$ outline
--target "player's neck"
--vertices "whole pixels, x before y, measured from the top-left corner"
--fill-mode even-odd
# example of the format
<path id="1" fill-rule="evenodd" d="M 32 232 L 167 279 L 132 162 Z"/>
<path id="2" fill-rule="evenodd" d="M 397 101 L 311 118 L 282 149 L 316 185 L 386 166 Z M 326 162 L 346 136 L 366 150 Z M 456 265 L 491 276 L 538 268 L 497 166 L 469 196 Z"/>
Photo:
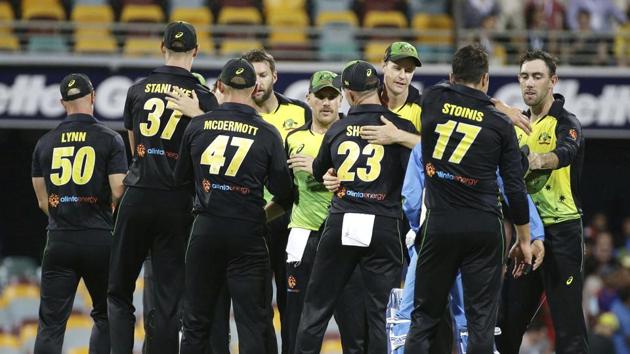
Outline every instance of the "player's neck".
<path id="1" fill-rule="evenodd" d="M 355 99 L 353 106 L 359 105 L 370 104 L 377 104 L 381 105 L 381 102 L 378 95 L 375 93 L 376 94 L 371 94 L 367 96 L 362 97 Z"/>
<path id="2" fill-rule="evenodd" d="M 325 134 L 328 129 L 332 123 L 332 121 L 330 124 L 326 125 L 320 123 L 317 119 L 313 119 L 312 122 L 311 129 L 314 133 L 321 134 Z"/>
<path id="3" fill-rule="evenodd" d="M 554 101 L 553 95 L 548 95 L 540 104 L 530 107 L 530 120 L 534 122 L 547 115 L 550 110 L 552 105 Z"/>
<path id="4" fill-rule="evenodd" d="M 259 113 L 269 114 L 270 113 L 275 112 L 278 107 L 279 103 L 279 102 L 275 94 L 276 93 L 272 91 L 272 93 L 267 100 L 261 103 L 256 103 L 256 108 Z"/>
<path id="5" fill-rule="evenodd" d="M 80 114 L 93 115 L 93 107 L 88 108 L 86 107 L 74 107 L 70 105 L 69 104 L 66 108 L 67 115 Z"/>
<path id="6" fill-rule="evenodd" d="M 251 108 L 256 108 L 252 98 L 250 97 L 246 97 L 242 95 L 224 94 L 223 101 L 223 103 L 234 103 L 246 105 L 253 107 Z"/>
<path id="7" fill-rule="evenodd" d="M 171 57 L 166 60 L 165 65 L 179 67 L 184 69 L 188 71 L 191 71 L 192 66 L 192 62 L 193 61 L 188 58 L 177 58 Z"/>
<path id="8" fill-rule="evenodd" d="M 403 91 L 402 93 L 397 95 L 390 90 L 389 88 L 385 87 L 385 88 L 387 92 L 387 99 L 388 97 L 387 105 L 390 110 L 398 109 L 400 107 L 405 104 L 406 101 L 408 97 L 408 93 L 409 93 L 408 89 Z"/>

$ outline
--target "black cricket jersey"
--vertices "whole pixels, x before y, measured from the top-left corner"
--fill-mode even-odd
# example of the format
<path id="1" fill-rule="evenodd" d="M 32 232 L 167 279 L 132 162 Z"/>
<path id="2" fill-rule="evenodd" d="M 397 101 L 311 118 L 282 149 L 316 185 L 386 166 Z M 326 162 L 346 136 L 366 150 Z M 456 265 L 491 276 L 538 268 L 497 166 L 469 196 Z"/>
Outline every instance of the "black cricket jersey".
<path id="1" fill-rule="evenodd" d="M 199 100 L 200 107 L 205 113 L 217 107 L 217 101 L 214 95 L 192 75 L 189 71 L 179 67 L 169 66 L 163 66 L 157 68 L 148 76 L 129 88 L 124 110 L 124 120 L 125 128 L 133 131 L 135 143 L 134 150 L 134 157 L 128 174 L 124 181 L 126 186 L 164 190 L 174 190 L 173 172 L 177 159 L 183 133 L 190 121 L 190 117 L 184 116 L 178 111 L 174 110 L 169 106 L 166 93 L 171 92 L 178 88 L 183 90 L 190 96 L 195 91 Z"/>
<path id="2" fill-rule="evenodd" d="M 93 229 L 112 230 L 112 204 L 108 175 L 127 173 L 127 159 L 123 140 L 119 134 L 87 114 L 74 114 L 68 116 L 58 127 L 45 134 L 37 143 L 32 158 L 32 177 L 44 177 L 48 194 L 49 217 L 48 230 L 78 230 Z"/>
<path id="3" fill-rule="evenodd" d="M 387 145 L 370 144 L 359 136 L 362 126 L 382 125 L 380 117 L 384 116 L 400 129 L 416 134 L 416 130 L 412 123 L 396 115 L 380 104 L 365 104 L 352 107 L 345 118 L 334 123 L 325 134 L 321 147 L 313 163 L 313 175 L 321 184 L 323 176 L 330 167 L 334 168 L 341 183 L 339 190 L 334 194 L 329 213 L 344 213 L 349 212 L 371 214 L 397 218 L 401 218 L 401 189 L 410 152 L 409 149 L 397 144 Z"/>
<path id="4" fill-rule="evenodd" d="M 193 119 L 185 131 L 180 152 L 180 159 L 175 170 L 175 179 L 179 186 L 194 181 L 196 195 L 195 212 L 216 216 L 233 218 L 259 222 L 265 222 L 263 186 L 266 186 L 278 202 L 286 209 L 290 207 L 293 196 L 293 184 L 289 171 L 280 134 L 275 127 L 264 121 L 253 107 L 236 103 L 224 103 L 211 112 Z"/>
<path id="5" fill-rule="evenodd" d="M 496 110 L 488 95 L 480 91 L 461 85 L 441 83 L 426 89 L 423 94 L 422 135 L 423 158 L 426 178 L 426 202 L 428 209 L 470 208 L 490 212 L 502 217 L 496 173 L 498 168 L 509 200 L 515 223 L 519 225 L 528 223 L 529 217 L 521 160 L 521 155 L 513 126 L 508 117 Z"/>

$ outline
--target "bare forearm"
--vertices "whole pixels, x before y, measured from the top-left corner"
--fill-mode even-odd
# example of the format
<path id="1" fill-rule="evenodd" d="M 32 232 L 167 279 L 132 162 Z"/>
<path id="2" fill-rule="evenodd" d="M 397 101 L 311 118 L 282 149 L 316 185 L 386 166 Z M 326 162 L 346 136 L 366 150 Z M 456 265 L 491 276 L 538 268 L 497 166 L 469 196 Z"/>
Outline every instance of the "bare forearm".
<path id="1" fill-rule="evenodd" d="M 528 222 L 527 224 L 521 225 L 515 225 L 516 233 L 517 238 L 518 242 L 523 242 L 523 243 L 527 242 L 529 245 L 530 239 L 530 226 Z"/>
<path id="2" fill-rule="evenodd" d="M 413 149 L 419 142 L 420 144 L 421 139 L 420 135 L 413 134 L 403 130 L 399 130 L 398 139 L 396 142 L 398 144 L 406 147 L 410 149 Z"/>
<path id="3" fill-rule="evenodd" d="M 530 170 L 543 170 L 554 169 L 558 168 L 559 164 L 559 159 L 557 155 L 553 152 L 542 154 L 533 154 L 533 158 L 530 159 Z"/>

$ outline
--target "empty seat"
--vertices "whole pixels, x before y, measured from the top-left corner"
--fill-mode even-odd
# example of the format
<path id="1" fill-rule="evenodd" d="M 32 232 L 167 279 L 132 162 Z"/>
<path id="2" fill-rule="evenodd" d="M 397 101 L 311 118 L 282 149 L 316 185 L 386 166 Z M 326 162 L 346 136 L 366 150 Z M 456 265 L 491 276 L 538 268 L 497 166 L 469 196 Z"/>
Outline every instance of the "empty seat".
<path id="1" fill-rule="evenodd" d="M 454 41 L 453 34 L 453 22 L 449 15 L 443 14 L 432 14 L 420 13 L 415 15 L 412 22 L 412 26 L 417 35 L 416 40 L 418 44 L 417 49 L 427 63 L 448 61 L 453 50 Z"/>
<path id="2" fill-rule="evenodd" d="M 373 63 L 377 63 L 381 62 L 384 57 L 385 52 L 387 48 L 390 44 L 390 42 L 380 41 L 368 41 L 364 49 L 364 56 L 365 60 Z"/>
<path id="3" fill-rule="evenodd" d="M 37 333 L 37 323 L 30 323 L 22 326 L 19 331 L 19 341 L 22 354 L 23 353 L 31 353 L 34 347 L 36 337 Z"/>
<path id="4" fill-rule="evenodd" d="M 313 0 L 313 4 L 314 16 L 317 17 L 320 12 L 327 11 L 347 11 L 352 10 L 352 6 L 353 0 Z"/>
<path id="5" fill-rule="evenodd" d="M 317 16 L 316 21 L 316 25 L 321 27 L 330 24 L 347 24 L 353 27 L 358 27 L 359 23 L 358 19 L 355 13 L 351 11 L 321 11 Z"/>
<path id="6" fill-rule="evenodd" d="M 68 320 L 64 337 L 64 348 L 75 348 L 89 346 L 89 342 L 91 331 L 92 331 L 93 321 L 89 316 L 78 314 L 72 314 Z"/>
<path id="7" fill-rule="evenodd" d="M 29 20 L 34 20 L 38 19 L 47 20 L 58 20 L 60 21 L 65 20 L 65 12 L 62 6 L 58 3 L 45 3 L 35 2 L 26 7 L 23 7 L 22 14 L 22 19 Z"/>
<path id="8" fill-rule="evenodd" d="M 29 38 L 27 49 L 30 52 L 55 52 L 64 53 L 69 51 L 66 41 L 62 36 L 58 35 L 34 35 Z"/>
<path id="9" fill-rule="evenodd" d="M 299 45 L 305 45 L 308 43 L 306 31 L 309 24 L 308 15 L 303 11 L 295 11 L 293 12 L 282 12 L 270 13 L 267 19 L 268 26 L 271 26 L 271 34 L 269 38 L 269 42 L 271 46 L 278 45 L 292 44 Z"/>
<path id="10" fill-rule="evenodd" d="M 123 7 L 120 17 L 120 22 L 151 22 L 160 23 L 166 21 L 161 7 L 155 4 L 139 5 L 130 4 Z"/>
<path id="11" fill-rule="evenodd" d="M 259 11 L 254 7 L 224 7 L 220 12 L 218 18 L 217 23 L 222 25 L 231 24 L 247 24 L 258 25 L 262 24 L 262 17 Z"/>
<path id="12" fill-rule="evenodd" d="M 9 333 L 0 333 L 0 354 L 20 354 L 19 346 L 19 342 L 18 338 L 13 335 Z"/>
<path id="13" fill-rule="evenodd" d="M 263 6 L 264 10 L 267 15 L 272 14 L 278 12 L 288 12 L 290 13 L 296 11 L 306 11 L 305 0 L 263 0 Z"/>
<path id="14" fill-rule="evenodd" d="M 75 42 L 74 51 L 78 53 L 110 54 L 117 53 L 118 51 L 118 45 L 114 37 L 110 35 L 104 35 L 102 36 L 75 36 Z M 87 307 L 87 303 L 85 306 Z"/>
<path id="15" fill-rule="evenodd" d="M 189 23 L 195 26 L 198 31 L 205 27 L 212 25 L 213 21 L 213 17 L 211 11 L 206 7 L 178 7 L 173 10 L 170 15 L 170 21 L 184 21 Z"/>
<path id="16" fill-rule="evenodd" d="M 161 38 L 149 37 L 128 37 L 125 42 L 123 50 L 123 54 L 130 56 L 161 56 Z"/>
<path id="17" fill-rule="evenodd" d="M 10 33 L 3 33 L 0 37 L 0 51 L 18 51 L 20 50 L 20 46 L 18 38 L 14 35 Z"/>
<path id="18" fill-rule="evenodd" d="M 105 37 L 111 33 L 109 26 L 114 20 L 114 15 L 110 5 L 88 5 L 78 4 L 73 9 L 71 15 L 71 20 L 75 22 L 75 36 L 84 36 Z"/>
<path id="19" fill-rule="evenodd" d="M 396 11 L 368 11 L 364 17 L 363 26 L 367 28 L 388 27 L 401 28 L 405 28 L 408 26 L 407 19 L 403 13 Z"/>
<path id="20" fill-rule="evenodd" d="M 14 12 L 12 8 L 10 3 L 6 2 L 0 2 L 0 22 L 9 22 L 14 21 L 15 17 Z M 0 25 L 0 32 L 3 36 L 6 33 L 12 33 L 12 27 L 9 23 L 8 25 Z"/>
<path id="21" fill-rule="evenodd" d="M 221 44 L 220 55 L 225 56 L 240 55 L 250 50 L 255 49 L 262 49 L 263 47 L 262 43 L 258 40 L 230 39 L 224 39 Z"/>

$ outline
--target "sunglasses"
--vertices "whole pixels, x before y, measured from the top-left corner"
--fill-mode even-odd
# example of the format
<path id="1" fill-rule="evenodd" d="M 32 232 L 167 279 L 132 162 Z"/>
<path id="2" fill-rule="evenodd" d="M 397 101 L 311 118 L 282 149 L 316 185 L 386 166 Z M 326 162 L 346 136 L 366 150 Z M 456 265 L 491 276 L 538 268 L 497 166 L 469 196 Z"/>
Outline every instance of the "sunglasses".
<path id="1" fill-rule="evenodd" d="M 337 99 L 335 98 L 339 97 L 339 93 L 335 91 L 330 91 L 326 90 L 326 91 L 323 90 L 313 94 L 318 99 L 322 100 L 326 98 L 330 100 Z"/>

